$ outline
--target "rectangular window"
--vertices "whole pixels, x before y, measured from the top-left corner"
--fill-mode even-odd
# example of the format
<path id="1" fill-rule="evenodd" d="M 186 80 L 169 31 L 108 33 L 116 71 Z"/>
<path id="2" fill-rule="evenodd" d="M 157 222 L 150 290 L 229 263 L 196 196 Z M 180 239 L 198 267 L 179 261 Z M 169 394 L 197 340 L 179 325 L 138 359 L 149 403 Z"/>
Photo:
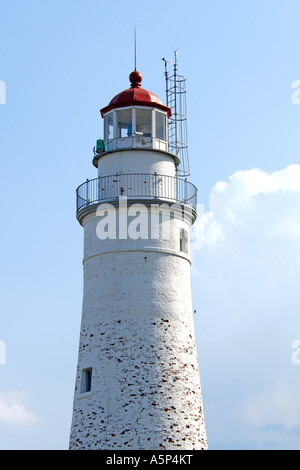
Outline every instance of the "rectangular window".
<path id="1" fill-rule="evenodd" d="M 150 109 L 141 109 L 137 108 L 136 111 L 136 132 L 141 133 L 145 137 L 151 137 L 152 135 L 152 110 Z"/>
<path id="2" fill-rule="evenodd" d="M 155 135 L 158 139 L 166 141 L 166 115 L 158 111 L 155 111 L 155 125 L 156 133 Z"/>
<path id="3" fill-rule="evenodd" d="M 91 392 L 92 378 L 92 368 L 87 368 L 82 370 L 81 381 L 81 393 Z"/>
<path id="4" fill-rule="evenodd" d="M 113 139 L 114 135 L 113 134 L 113 113 L 110 113 L 104 117 L 104 130 L 105 142 L 107 142 Z"/>
<path id="5" fill-rule="evenodd" d="M 132 135 L 132 110 L 130 109 L 125 109 L 123 110 L 117 111 L 117 137 L 127 137 Z"/>
<path id="6" fill-rule="evenodd" d="M 186 230 L 182 229 L 180 229 L 180 251 L 184 253 L 188 254 L 188 233 Z"/>

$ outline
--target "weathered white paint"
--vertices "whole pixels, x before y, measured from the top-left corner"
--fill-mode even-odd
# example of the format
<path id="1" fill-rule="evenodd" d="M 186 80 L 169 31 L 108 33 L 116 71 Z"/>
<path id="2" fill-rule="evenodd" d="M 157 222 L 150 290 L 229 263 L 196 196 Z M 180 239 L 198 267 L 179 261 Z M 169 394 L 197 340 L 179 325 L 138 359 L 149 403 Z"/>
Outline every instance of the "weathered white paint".
<path id="1" fill-rule="evenodd" d="M 190 262 L 188 256 L 179 252 L 179 229 L 184 223 L 176 218 L 172 222 L 172 233 L 168 246 L 162 240 L 99 240 L 96 235 L 97 217 L 93 214 L 85 221 L 84 282 L 83 311 L 71 441 L 73 448 L 133 448 L 142 449 L 177 448 L 196 449 L 205 446 L 205 440 L 200 387 L 193 326 L 190 286 Z M 93 367 L 92 392 L 81 399 L 80 389 L 81 371 L 88 367 Z"/>

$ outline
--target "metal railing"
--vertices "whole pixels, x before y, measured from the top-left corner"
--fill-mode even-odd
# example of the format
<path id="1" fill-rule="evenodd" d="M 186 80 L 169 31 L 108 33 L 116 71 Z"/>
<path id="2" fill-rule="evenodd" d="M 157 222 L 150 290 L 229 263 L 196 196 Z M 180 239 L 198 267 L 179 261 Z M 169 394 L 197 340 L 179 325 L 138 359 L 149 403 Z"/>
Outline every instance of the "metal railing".
<path id="1" fill-rule="evenodd" d="M 168 201 L 172 203 L 188 204 L 196 211 L 197 199 L 197 188 L 187 180 L 167 175 L 140 173 L 128 173 L 124 174 L 118 174 L 100 177 L 89 180 L 87 180 L 77 188 L 76 192 L 77 200 L 77 204 L 76 208 L 77 212 L 84 207 L 91 204 L 115 201 L 122 196 L 126 196 L 128 200 L 137 199 L 147 199 Z"/>

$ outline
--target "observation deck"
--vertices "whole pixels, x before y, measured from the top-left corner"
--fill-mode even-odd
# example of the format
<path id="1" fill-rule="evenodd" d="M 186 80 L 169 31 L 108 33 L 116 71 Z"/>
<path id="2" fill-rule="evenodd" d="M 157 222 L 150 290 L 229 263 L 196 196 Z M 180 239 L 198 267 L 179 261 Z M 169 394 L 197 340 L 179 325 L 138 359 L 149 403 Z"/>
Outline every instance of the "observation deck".
<path id="1" fill-rule="evenodd" d="M 117 173 L 119 174 L 110 175 L 87 180 L 78 187 L 76 191 L 77 202 L 76 207 L 78 221 L 86 211 L 95 209 L 92 206 L 104 203 L 109 203 L 114 205 L 118 205 L 120 198 L 127 198 L 128 203 L 143 203 L 146 205 L 164 203 L 183 205 L 185 210 L 192 212 L 192 217 L 196 219 L 197 201 L 197 188 L 190 182 L 186 179 L 153 173 Z"/>

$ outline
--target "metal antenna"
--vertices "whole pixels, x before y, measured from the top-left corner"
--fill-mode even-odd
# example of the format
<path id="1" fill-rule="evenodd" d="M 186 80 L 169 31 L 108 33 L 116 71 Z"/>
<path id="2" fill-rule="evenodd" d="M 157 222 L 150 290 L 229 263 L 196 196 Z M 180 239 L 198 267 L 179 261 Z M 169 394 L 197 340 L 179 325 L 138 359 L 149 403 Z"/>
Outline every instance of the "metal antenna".
<path id="1" fill-rule="evenodd" d="M 170 63 L 172 66 L 172 61 L 170 60 L 168 60 L 164 58 L 161 59 L 164 61 L 165 65 L 165 74 L 166 90 L 166 105 L 169 106 L 168 101 L 168 74 L 167 63 Z"/>
<path id="2" fill-rule="evenodd" d="M 134 32 L 134 66 L 135 66 L 134 70 L 136 71 L 136 27 L 135 25 Z"/>
<path id="3" fill-rule="evenodd" d="M 178 75 L 177 53 L 178 49 L 174 50 L 174 62 L 164 59 L 162 59 L 165 63 L 166 98 L 167 106 L 171 108 L 172 113 L 168 121 L 169 151 L 180 157 L 180 163 L 178 167 L 176 167 L 176 174 L 179 176 L 188 176 L 190 173 L 189 167 L 188 148 L 187 140 L 186 93 L 185 77 Z M 173 65 L 173 74 L 170 76 L 167 69 L 167 62 Z"/>

